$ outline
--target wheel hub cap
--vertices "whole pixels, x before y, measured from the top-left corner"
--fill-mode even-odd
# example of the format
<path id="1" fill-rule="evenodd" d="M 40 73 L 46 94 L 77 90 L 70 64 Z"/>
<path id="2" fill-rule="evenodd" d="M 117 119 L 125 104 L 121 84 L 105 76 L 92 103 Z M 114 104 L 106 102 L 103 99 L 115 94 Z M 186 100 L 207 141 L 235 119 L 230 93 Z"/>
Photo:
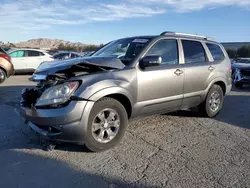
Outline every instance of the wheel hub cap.
<path id="1" fill-rule="evenodd" d="M 108 108 L 106 108 L 98 113 L 95 117 L 92 123 L 92 135 L 95 140 L 101 143 L 107 143 L 114 139 L 116 136 L 119 130 L 120 126 L 120 119 L 119 115 L 116 110 Z"/>
<path id="2" fill-rule="evenodd" d="M 211 96 L 209 101 L 210 109 L 214 112 L 216 112 L 220 107 L 221 102 L 220 95 L 216 90 L 215 92 L 213 92 Z"/>

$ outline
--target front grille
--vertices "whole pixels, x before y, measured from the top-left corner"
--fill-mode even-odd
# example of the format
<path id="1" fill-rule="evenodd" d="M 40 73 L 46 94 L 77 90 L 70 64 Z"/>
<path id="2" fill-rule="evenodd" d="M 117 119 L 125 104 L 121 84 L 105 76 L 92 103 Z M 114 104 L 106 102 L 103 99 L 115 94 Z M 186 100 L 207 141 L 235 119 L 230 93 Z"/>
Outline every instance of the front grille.
<path id="1" fill-rule="evenodd" d="M 244 76 L 250 76 L 250 70 L 241 70 L 241 74 Z"/>

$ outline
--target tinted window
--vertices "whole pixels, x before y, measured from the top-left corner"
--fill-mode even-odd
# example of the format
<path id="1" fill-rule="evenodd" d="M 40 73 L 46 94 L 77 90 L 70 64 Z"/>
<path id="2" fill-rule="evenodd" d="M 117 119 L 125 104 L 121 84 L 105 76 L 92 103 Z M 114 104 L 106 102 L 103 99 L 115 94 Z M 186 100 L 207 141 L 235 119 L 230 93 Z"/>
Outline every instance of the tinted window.
<path id="1" fill-rule="evenodd" d="M 79 55 L 72 53 L 71 54 L 71 58 L 75 58 L 79 57 Z"/>
<path id="2" fill-rule="evenodd" d="M 219 46 L 215 44 L 207 43 L 207 47 L 208 47 L 213 57 L 214 61 L 219 61 L 224 59 L 225 58 L 224 54 Z"/>
<path id="3" fill-rule="evenodd" d="M 250 64 L 250 59 L 238 59 L 234 60 L 234 63 L 246 63 Z"/>
<path id="4" fill-rule="evenodd" d="M 28 53 L 28 57 L 31 57 L 40 56 L 40 52 L 38 51 L 33 51 L 29 50 L 27 51 Z"/>
<path id="5" fill-rule="evenodd" d="M 40 56 L 44 56 L 45 54 L 41 52 L 39 52 Z"/>
<path id="6" fill-rule="evenodd" d="M 15 51 L 11 53 L 10 52 L 10 57 L 24 57 L 24 53 L 25 55 L 24 51 L 20 50 L 21 51 Z"/>
<path id="7" fill-rule="evenodd" d="M 204 49 L 201 43 L 196 41 L 182 40 L 182 43 L 184 52 L 185 62 L 186 64 L 195 63 L 199 63 L 206 62 L 206 58 Z"/>
<path id="8" fill-rule="evenodd" d="M 69 53 L 61 53 L 54 55 L 54 58 L 57 59 L 64 59 L 68 57 L 69 55 Z"/>
<path id="9" fill-rule="evenodd" d="M 175 40 L 160 40 L 147 52 L 146 56 L 158 56 L 162 57 L 162 64 L 177 64 L 179 63 L 178 52 L 178 48 L 177 41 Z"/>

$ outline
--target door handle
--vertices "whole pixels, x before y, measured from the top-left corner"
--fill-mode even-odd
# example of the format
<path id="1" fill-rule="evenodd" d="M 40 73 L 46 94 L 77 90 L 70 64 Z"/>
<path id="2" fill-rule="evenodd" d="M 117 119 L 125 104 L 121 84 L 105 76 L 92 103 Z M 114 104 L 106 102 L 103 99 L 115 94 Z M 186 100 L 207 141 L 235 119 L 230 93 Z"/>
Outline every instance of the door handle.
<path id="1" fill-rule="evenodd" d="M 208 69 L 211 71 L 215 70 L 214 69 L 213 65 L 212 67 L 211 65 Z"/>
<path id="2" fill-rule="evenodd" d="M 182 70 L 178 69 L 174 72 L 177 76 L 179 76 L 184 72 Z"/>

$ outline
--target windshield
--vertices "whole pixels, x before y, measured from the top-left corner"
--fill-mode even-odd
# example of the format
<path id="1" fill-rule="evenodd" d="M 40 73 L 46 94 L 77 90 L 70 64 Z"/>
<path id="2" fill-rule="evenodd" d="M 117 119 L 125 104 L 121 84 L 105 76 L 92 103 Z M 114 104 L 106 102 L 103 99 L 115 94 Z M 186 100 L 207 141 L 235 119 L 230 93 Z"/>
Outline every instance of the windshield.
<path id="1" fill-rule="evenodd" d="M 237 59 L 233 62 L 236 63 L 245 63 L 250 64 L 250 59 Z"/>
<path id="2" fill-rule="evenodd" d="M 145 47 L 149 42 L 150 42 L 151 38 L 124 38 L 126 39 L 121 39 L 111 42 L 93 54 L 92 56 L 97 57 L 115 57 L 120 59 L 125 65 L 129 65 Z"/>

